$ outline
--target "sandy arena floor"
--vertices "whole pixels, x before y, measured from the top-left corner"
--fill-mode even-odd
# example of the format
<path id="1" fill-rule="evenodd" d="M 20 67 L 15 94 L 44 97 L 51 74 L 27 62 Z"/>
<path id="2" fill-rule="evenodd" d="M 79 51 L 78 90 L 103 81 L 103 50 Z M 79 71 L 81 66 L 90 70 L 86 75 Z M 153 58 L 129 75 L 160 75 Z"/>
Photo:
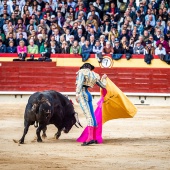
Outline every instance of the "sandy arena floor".
<path id="1" fill-rule="evenodd" d="M 13 142 L 13 139 L 19 140 L 21 138 L 23 130 L 23 115 L 26 104 L 12 105 L 1 103 L 0 106 L 1 110 L 0 117 L 0 170 L 13 170 L 17 169 L 30 170 L 51 169 L 72 170 L 88 170 L 92 169 L 105 170 L 139 170 L 143 169 L 166 170 L 170 170 L 170 107 L 160 107 L 138 106 L 138 112 L 134 119 L 121 119 L 108 122 L 104 125 L 103 132 L 104 144 L 83 147 L 79 145 L 81 144 L 76 142 L 76 138 L 80 135 L 83 129 L 79 128 L 73 127 L 69 134 L 62 134 L 60 140 L 55 140 L 53 137 L 57 129 L 52 125 L 48 126 L 47 137 L 43 143 L 37 143 L 35 139 L 35 128 L 32 126 L 27 134 L 24 145 L 19 145 Z M 84 116 L 78 106 L 76 106 L 76 110 L 80 113 L 79 118 L 84 127 L 86 124 Z"/>

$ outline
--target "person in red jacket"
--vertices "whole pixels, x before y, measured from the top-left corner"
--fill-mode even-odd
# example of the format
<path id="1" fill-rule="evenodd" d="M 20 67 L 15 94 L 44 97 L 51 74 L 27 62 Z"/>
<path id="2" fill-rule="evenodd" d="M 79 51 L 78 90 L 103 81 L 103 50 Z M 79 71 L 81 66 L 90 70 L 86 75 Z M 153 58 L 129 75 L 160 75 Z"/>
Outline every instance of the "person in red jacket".
<path id="1" fill-rule="evenodd" d="M 157 46 L 159 46 L 159 44 L 162 44 L 163 48 L 164 47 L 167 53 L 169 46 L 167 41 L 165 39 L 164 41 L 164 36 L 162 36 L 164 35 L 160 36 L 160 38 L 156 43 Z"/>

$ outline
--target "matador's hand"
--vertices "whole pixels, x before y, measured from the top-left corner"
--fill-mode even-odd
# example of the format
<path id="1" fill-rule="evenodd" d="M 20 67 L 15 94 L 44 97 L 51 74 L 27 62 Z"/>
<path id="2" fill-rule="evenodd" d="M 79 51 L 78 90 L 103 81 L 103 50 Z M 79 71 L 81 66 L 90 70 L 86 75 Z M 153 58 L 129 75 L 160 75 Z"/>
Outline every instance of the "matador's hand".
<path id="1" fill-rule="evenodd" d="M 76 94 L 76 102 L 79 103 L 79 98 Z"/>
<path id="2" fill-rule="evenodd" d="M 107 77 L 107 75 L 105 73 L 102 77 L 102 79 L 106 79 Z"/>

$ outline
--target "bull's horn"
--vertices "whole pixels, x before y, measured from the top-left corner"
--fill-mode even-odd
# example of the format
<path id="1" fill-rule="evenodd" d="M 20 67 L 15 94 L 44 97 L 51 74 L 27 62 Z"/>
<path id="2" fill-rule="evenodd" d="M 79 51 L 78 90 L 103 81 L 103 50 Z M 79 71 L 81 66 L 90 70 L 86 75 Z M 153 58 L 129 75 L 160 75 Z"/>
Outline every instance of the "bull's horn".
<path id="1" fill-rule="evenodd" d="M 46 102 L 50 107 L 51 105 L 48 99 L 47 98 Z"/>
<path id="2" fill-rule="evenodd" d="M 75 126 L 78 128 L 79 128 L 76 123 L 75 122 Z"/>
<path id="3" fill-rule="evenodd" d="M 75 116 L 74 114 L 76 121 L 79 125 L 80 126 L 83 128 L 83 127 L 80 123 L 80 122 L 78 118 L 78 113 L 75 113 Z"/>

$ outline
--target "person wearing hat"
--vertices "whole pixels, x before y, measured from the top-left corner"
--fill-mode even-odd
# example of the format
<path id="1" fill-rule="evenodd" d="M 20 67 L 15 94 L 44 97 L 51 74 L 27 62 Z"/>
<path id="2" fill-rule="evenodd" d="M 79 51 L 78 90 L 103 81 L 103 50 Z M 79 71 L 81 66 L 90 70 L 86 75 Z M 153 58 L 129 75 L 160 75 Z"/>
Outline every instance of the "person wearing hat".
<path id="1" fill-rule="evenodd" d="M 144 54 L 144 46 L 142 45 L 140 40 L 138 40 L 138 42 L 137 40 L 133 49 L 133 54 Z"/>
<path id="2" fill-rule="evenodd" d="M 10 42 L 9 40 L 9 45 L 6 50 L 7 53 L 16 53 L 17 51 L 16 47 L 14 45 L 14 41 L 12 39 Z"/>
<path id="3" fill-rule="evenodd" d="M 99 87 L 104 88 L 105 88 L 105 80 L 107 77 L 107 75 L 103 75 L 101 81 L 99 74 L 98 74 L 93 71 L 95 67 L 89 63 L 86 63 L 81 66 L 79 71 L 77 72 L 76 85 L 76 101 L 79 103 L 82 110 L 86 118 L 88 129 L 88 137 L 86 141 L 82 144 L 82 146 L 86 146 L 88 145 L 97 143 L 96 138 L 95 140 L 96 135 L 95 131 L 96 131 L 97 124 L 96 119 L 94 113 L 92 102 L 92 96 L 88 90 L 89 88 L 93 88 L 93 87 L 96 83 Z"/>
<path id="4" fill-rule="evenodd" d="M 120 42 L 118 38 L 116 38 L 114 44 L 115 45 L 113 51 L 114 49 L 114 54 L 123 54 L 123 50 L 121 46 L 120 47 Z"/>

